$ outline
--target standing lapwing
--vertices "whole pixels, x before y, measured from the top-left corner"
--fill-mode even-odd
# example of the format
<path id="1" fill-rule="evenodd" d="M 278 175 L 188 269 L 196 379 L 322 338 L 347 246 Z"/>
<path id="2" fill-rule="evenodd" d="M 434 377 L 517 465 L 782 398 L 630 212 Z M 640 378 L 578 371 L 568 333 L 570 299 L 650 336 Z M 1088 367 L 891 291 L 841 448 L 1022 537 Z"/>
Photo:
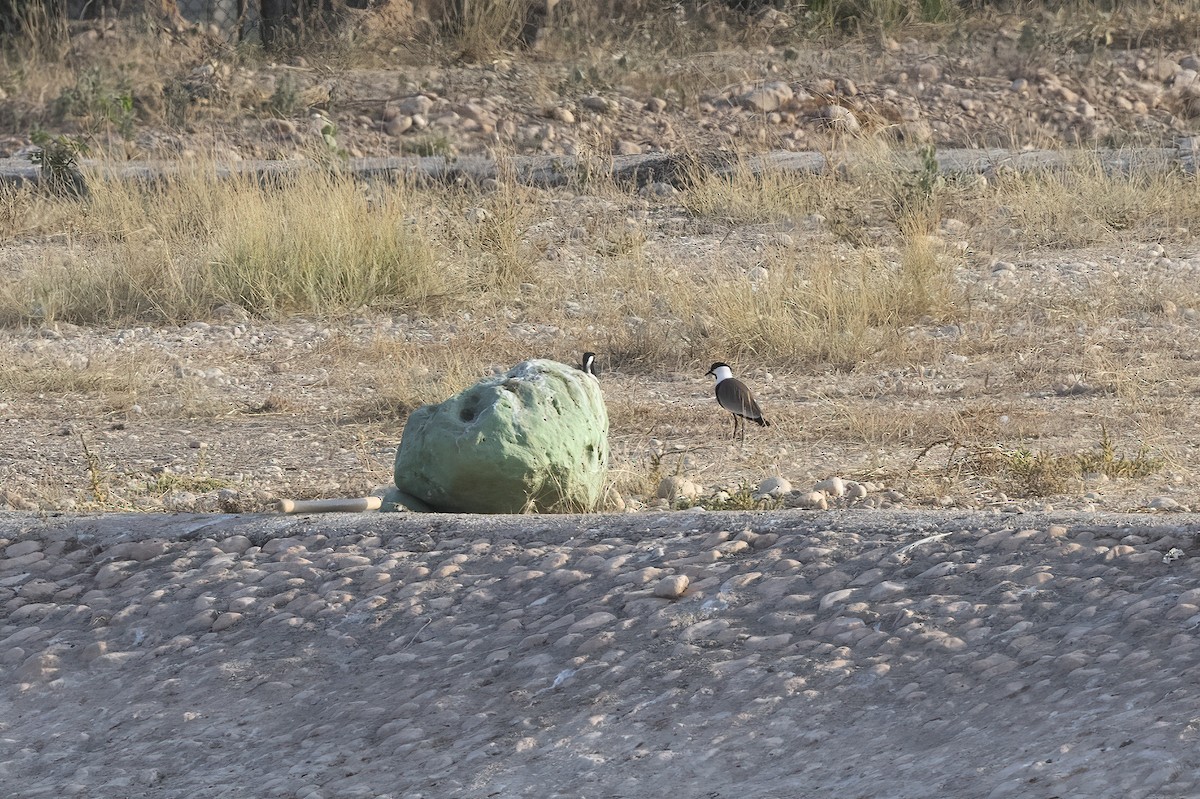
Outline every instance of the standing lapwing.
<path id="1" fill-rule="evenodd" d="M 583 353 L 582 362 L 579 368 L 585 373 L 598 378 L 594 366 L 596 358 L 595 353 L 589 351 Z"/>
<path id="2" fill-rule="evenodd" d="M 734 416 L 733 437 L 737 437 L 740 425 L 742 441 L 744 439 L 746 419 L 761 426 L 769 426 L 770 422 L 765 419 L 750 389 L 741 381 L 733 377 L 731 368 L 723 362 L 716 362 L 705 375 L 715 376 L 715 396 L 720 406 Z"/>

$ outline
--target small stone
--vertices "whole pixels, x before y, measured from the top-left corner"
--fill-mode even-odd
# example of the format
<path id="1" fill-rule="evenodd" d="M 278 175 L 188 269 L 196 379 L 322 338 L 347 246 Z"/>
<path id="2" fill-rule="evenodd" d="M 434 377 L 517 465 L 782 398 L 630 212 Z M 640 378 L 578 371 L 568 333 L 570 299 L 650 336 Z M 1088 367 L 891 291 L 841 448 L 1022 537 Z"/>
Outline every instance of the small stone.
<path id="1" fill-rule="evenodd" d="M 857 500 L 865 498 L 868 493 L 867 488 L 862 484 L 856 481 L 845 481 L 845 495 L 852 500 Z"/>
<path id="2" fill-rule="evenodd" d="M 670 599 L 674 599 L 682 596 L 689 586 L 689 579 L 687 575 L 681 574 L 677 575 L 673 575 L 662 578 L 655 586 L 653 590 L 653 596 Z"/>
<path id="3" fill-rule="evenodd" d="M 106 564 L 100 568 L 96 575 L 96 584 L 99 589 L 103 590 L 111 588 L 124 580 L 126 576 L 126 570 L 132 561 L 121 561 Z"/>
<path id="4" fill-rule="evenodd" d="M 907 590 L 904 584 L 892 581 L 882 581 L 874 586 L 868 593 L 868 600 L 876 602 L 889 599 L 899 595 L 904 594 Z"/>
<path id="5" fill-rule="evenodd" d="M 819 603 L 819 609 L 823 611 L 827 610 L 835 606 L 844 604 L 854 593 L 856 589 L 841 589 L 824 594 Z"/>
<path id="6" fill-rule="evenodd" d="M 160 539 L 152 539 L 150 540 L 120 543 L 108 549 L 105 553 L 115 561 L 125 561 L 129 560 L 144 562 L 162 555 L 167 550 L 167 541 Z"/>
<path id="7" fill-rule="evenodd" d="M 644 109 L 651 113 L 661 113 L 666 109 L 667 105 L 666 100 L 652 96 L 645 104 Z"/>
<path id="8" fill-rule="evenodd" d="M 802 495 L 798 501 L 798 506 L 802 508 L 825 510 L 828 508 L 828 501 L 826 496 L 823 492 L 817 491 L 813 491 Z"/>
<path id="9" fill-rule="evenodd" d="M 219 632 L 233 626 L 239 622 L 243 617 L 241 613 L 233 612 L 220 613 L 213 621 L 211 629 L 215 632 Z"/>
<path id="10" fill-rule="evenodd" d="M 765 282 L 769 279 L 770 273 L 769 269 L 762 265 L 755 265 L 748 270 L 747 277 L 751 282 L 756 284 Z"/>
<path id="11" fill-rule="evenodd" d="M 435 103 L 432 99 L 424 95 L 417 95 L 401 100 L 397 107 L 398 114 L 406 116 L 427 115 Z"/>
<path id="12" fill-rule="evenodd" d="M 813 487 L 815 491 L 820 491 L 831 497 L 843 497 L 846 493 L 846 486 L 845 481 L 840 477 L 834 476 L 816 483 Z"/>
<path id="13" fill-rule="evenodd" d="M 572 624 L 567 630 L 567 634 L 572 634 L 586 632 L 601 627 L 605 626 L 616 620 L 617 617 L 612 613 L 603 611 L 597 611 Z"/>
<path id="14" fill-rule="evenodd" d="M 902 141 L 910 143 L 930 143 L 935 137 L 932 125 L 927 120 L 915 120 L 913 121 L 902 121 L 895 128 L 896 135 Z"/>
<path id="15" fill-rule="evenodd" d="M 1172 512 L 1186 511 L 1186 508 L 1177 501 L 1170 497 L 1162 496 L 1151 499 L 1147 504 L 1147 508 L 1153 510 L 1158 510 Z"/>
<path id="16" fill-rule="evenodd" d="M 773 81 L 761 87 L 754 89 L 737 99 L 740 104 L 752 111 L 762 113 L 775 111 L 792 99 L 793 91 L 789 84 L 783 81 Z"/>
<path id="17" fill-rule="evenodd" d="M 757 495 L 765 497 L 777 497 L 792 493 L 792 488 L 790 482 L 783 478 L 778 476 L 773 476 L 767 478 L 760 482 L 757 489 Z"/>
<path id="18" fill-rule="evenodd" d="M 237 534 L 221 541 L 216 545 L 224 552 L 240 554 L 243 553 L 252 546 L 251 541 L 244 535 Z"/>
<path id="19" fill-rule="evenodd" d="M 41 551 L 42 545 L 40 541 L 32 540 L 27 540 L 12 544 L 4 550 L 5 557 L 11 558 L 20 557 L 31 553 Z"/>
<path id="20" fill-rule="evenodd" d="M 298 134 L 298 130 L 294 122 L 290 120 L 277 118 L 268 118 L 263 124 L 265 130 L 274 137 L 282 139 L 288 139 L 295 138 Z"/>
<path id="21" fill-rule="evenodd" d="M 693 501 L 698 498 L 702 492 L 699 486 L 692 481 L 676 475 L 663 478 L 660 482 L 656 493 L 656 497 L 673 502 L 684 500 Z"/>
<path id="22" fill-rule="evenodd" d="M 50 680 L 57 675 L 58 671 L 59 660 L 57 656 L 49 653 L 34 654 L 26 659 L 16 671 L 16 675 L 19 680 L 30 682 Z"/>
<path id="23" fill-rule="evenodd" d="M 679 194 L 678 189 L 669 183 L 663 182 L 653 182 L 642 187 L 639 191 L 639 195 L 644 198 L 649 198 L 665 200 L 673 198 Z"/>
<path id="24" fill-rule="evenodd" d="M 842 133 L 854 133 L 859 131 L 861 126 L 853 112 L 843 106 L 827 105 L 820 110 L 818 118 L 824 122 L 824 126 L 829 130 Z"/>
<path id="25" fill-rule="evenodd" d="M 384 125 L 384 130 L 389 136 L 396 137 L 400 136 L 413 127 L 413 117 L 406 115 L 398 115 L 386 121 Z"/>
<path id="26" fill-rule="evenodd" d="M 580 105 L 584 108 L 590 111 L 601 114 L 606 114 L 616 110 L 615 104 L 605 98 L 595 95 L 589 95 L 584 97 L 580 101 Z"/>

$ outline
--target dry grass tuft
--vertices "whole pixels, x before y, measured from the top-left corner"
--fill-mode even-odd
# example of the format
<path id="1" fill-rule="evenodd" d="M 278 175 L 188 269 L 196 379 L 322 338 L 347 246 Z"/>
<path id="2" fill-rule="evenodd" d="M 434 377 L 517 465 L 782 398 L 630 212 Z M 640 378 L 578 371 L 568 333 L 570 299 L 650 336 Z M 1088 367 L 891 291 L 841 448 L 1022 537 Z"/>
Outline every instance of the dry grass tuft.
<path id="1" fill-rule="evenodd" d="M 1097 244 L 1110 244 L 1131 235 L 1150 240 L 1179 236 L 1179 231 L 1192 228 L 1200 211 L 1200 197 L 1196 176 L 1177 173 L 1158 173 L 1108 174 L 1098 160 L 1091 156 L 1079 155 L 1069 170 L 1027 174 L 1000 173 L 989 202 L 991 218 L 995 224 L 1007 224 L 1021 232 L 1021 243 L 1026 247 L 1074 248 Z"/>
<path id="2" fill-rule="evenodd" d="M 220 305 L 233 304 L 264 317 L 298 312 L 335 315 L 366 305 L 381 308 L 418 308 L 457 288 L 438 264 L 436 252 L 410 208 L 414 197 L 406 187 L 376 186 L 371 197 L 349 177 L 311 172 L 283 180 L 279 187 L 265 190 L 250 178 L 222 181 L 198 170 L 150 188 L 97 176 L 90 181 L 91 195 L 84 208 L 59 204 L 57 217 L 72 230 L 72 244 L 63 261 L 49 261 L 0 290 L 0 318 L 9 323 L 24 321 L 90 323 L 136 320 L 179 321 L 203 317 Z"/>

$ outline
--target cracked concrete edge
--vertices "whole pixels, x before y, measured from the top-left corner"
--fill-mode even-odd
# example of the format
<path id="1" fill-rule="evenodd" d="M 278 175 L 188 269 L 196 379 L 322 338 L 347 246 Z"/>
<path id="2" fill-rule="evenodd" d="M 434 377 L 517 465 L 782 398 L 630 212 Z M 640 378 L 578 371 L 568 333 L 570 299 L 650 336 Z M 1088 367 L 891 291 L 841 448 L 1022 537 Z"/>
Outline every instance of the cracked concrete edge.
<path id="1" fill-rule="evenodd" d="M 218 541 L 241 534 L 258 546 L 271 539 L 322 534 L 331 539 L 368 534 L 410 538 L 423 549 L 437 549 L 437 541 L 458 538 L 493 541 L 510 540 L 519 545 L 595 542 L 610 538 L 626 541 L 654 540 L 680 534 L 704 535 L 721 530 L 767 532 L 807 535 L 832 531 L 894 537 L 898 548 L 929 535 L 961 532 L 983 534 L 1000 530 L 1046 529 L 1053 524 L 1115 538 L 1136 534 L 1152 541 L 1167 535 L 1179 538 L 1200 536 L 1200 514 L 1025 513 L 886 511 L 849 510 L 820 512 L 791 510 L 755 512 L 700 512 L 690 511 L 626 514 L 556 515 L 498 515 L 382 513 L 300 515 L 248 514 L 77 514 L 0 512 L 0 537 L 13 542 L 24 540 L 71 540 L 79 544 L 107 547 L 117 543 L 155 539 L 187 541 L 209 538 Z"/>
<path id="2" fill-rule="evenodd" d="M 1176 147 L 1113 149 L 1016 150 L 998 149 L 937 149 L 936 156 L 942 174 L 990 174 L 997 171 L 1032 172 L 1063 169 L 1087 159 L 1095 159 L 1108 173 L 1159 173 L 1177 170 L 1196 175 L 1199 137 L 1182 138 Z M 441 157 L 376 157 L 347 159 L 341 167 L 357 178 L 395 180 L 403 176 L 443 183 L 466 181 L 478 183 L 489 178 L 509 177 L 523 184 L 548 187 L 586 184 L 591 164 L 566 156 L 517 156 L 499 161 L 483 156 L 463 156 L 449 159 Z M 736 169 L 740 159 L 728 153 L 692 154 L 653 153 L 630 156 L 613 156 L 607 170 L 614 180 L 642 185 L 683 176 L 695 164 L 719 174 Z M 114 163 L 86 159 L 81 162 L 83 174 L 109 174 L 119 179 L 152 182 L 197 169 L 195 164 L 161 161 Z M 842 164 L 853 164 L 853 154 L 831 159 L 827 153 L 778 151 L 746 158 L 743 163 L 754 172 L 770 168 L 803 173 L 819 173 Z M 315 168 L 311 162 L 248 160 L 215 166 L 218 176 L 251 176 L 264 181 Z M 25 159 L 0 159 L 0 185 L 38 184 L 42 178 L 40 169 Z M 895 157 L 896 168 L 920 169 L 920 156 L 917 147 Z"/>

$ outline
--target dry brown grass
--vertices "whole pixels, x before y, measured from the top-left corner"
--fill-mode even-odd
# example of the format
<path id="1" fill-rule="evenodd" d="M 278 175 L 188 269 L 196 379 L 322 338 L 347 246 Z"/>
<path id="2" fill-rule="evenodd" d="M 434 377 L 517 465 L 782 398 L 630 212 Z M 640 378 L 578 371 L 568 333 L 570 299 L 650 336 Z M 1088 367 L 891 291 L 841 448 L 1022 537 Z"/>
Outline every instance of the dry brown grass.
<path id="1" fill-rule="evenodd" d="M 1171 240 L 1192 235 L 1200 205 L 1200 194 L 1196 176 L 1172 172 L 1141 172 L 1126 176 L 1107 174 L 1097 158 L 1089 155 L 1075 155 L 1073 167 L 1059 172 L 1022 175 L 1002 173 L 994 188 L 988 192 L 988 215 L 996 225 L 1011 225 L 1022 232 L 1020 245 L 1032 249 L 1046 247 L 1066 249 L 1101 244 L 1113 244 L 1123 239 L 1134 238 L 1148 241 Z"/>
<path id="2" fill-rule="evenodd" d="M 91 323 L 130 320 L 178 321 L 203 317 L 220 305 L 233 304 L 265 316 L 302 312 L 337 314 L 365 305 L 398 308 L 420 307 L 457 290 L 453 275 L 438 267 L 436 252 L 412 211 L 413 193 L 405 187 L 380 186 L 372 198 L 351 178 L 313 172 L 285 179 L 280 186 L 265 191 L 251 178 L 219 182 L 211 172 L 198 170 L 150 188 L 94 175 L 90 199 L 80 207 L 67 200 L 49 203 L 38 227 L 50 232 L 55 222 L 69 242 L 64 259 L 26 273 L 0 292 L 0 317 L 10 322 L 28 320 Z"/>

